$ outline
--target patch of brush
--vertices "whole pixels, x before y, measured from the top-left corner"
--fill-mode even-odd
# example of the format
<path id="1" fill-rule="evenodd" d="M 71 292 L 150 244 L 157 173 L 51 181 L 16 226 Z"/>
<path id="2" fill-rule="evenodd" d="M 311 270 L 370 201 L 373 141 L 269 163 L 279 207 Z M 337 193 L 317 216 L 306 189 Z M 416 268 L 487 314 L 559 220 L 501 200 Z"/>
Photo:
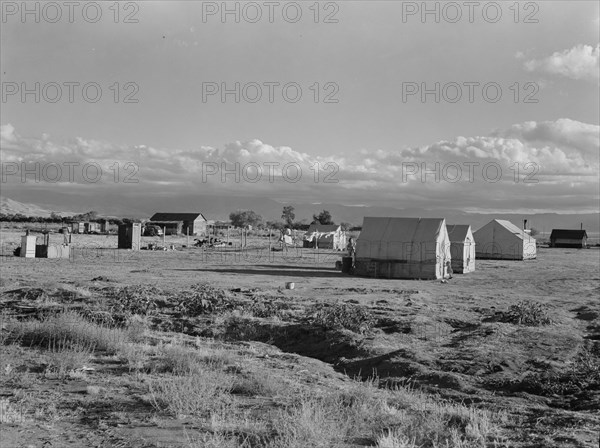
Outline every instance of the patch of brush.
<path id="1" fill-rule="evenodd" d="M 560 370 L 547 363 L 537 364 L 533 362 L 528 363 L 532 369 L 517 378 L 488 379 L 484 383 L 487 388 L 497 390 L 502 390 L 513 393 L 518 392 L 524 392 L 536 395 L 547 396 L 562 396 L 586 393 L 600 393 L 600 357 L 595 348 L 582 347 L 573 362 Z"/>

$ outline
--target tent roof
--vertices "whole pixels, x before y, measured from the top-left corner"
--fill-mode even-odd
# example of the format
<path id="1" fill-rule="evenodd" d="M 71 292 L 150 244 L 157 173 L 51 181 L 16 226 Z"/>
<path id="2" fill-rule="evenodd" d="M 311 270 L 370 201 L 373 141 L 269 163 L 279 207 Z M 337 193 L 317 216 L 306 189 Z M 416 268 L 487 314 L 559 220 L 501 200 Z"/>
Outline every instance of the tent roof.
<path id="1" fill-rule="evenodd" d="M 453 242 L 461 242 L 465 241 L 469 233 L 470 225 L 446 225 L 450 241 Z"/>
<path id="2" fill-rule="evenodd" d="M 501 225 L 506 229 L 523 240 L 529 239 L 533 239 L 530 235 L 526 233 L 511 222 L 506 220 L 494 220 L 497 222 Z"/>
<path id="3" fill-rule="evenodd" d="M 445 220 L 442 218 L 405 218 L 383 217 L 365 217 L 362 230 L 359 236 L 359 240 L 366 241 L 378 241 L 400 243 L 415 243 L 435 241 Z"/>
<path id="4" fill-rule="evenodd" d="M 150 221 L 159 221 L 163 222 L 172 221 L 194 221 L 200 217 L 202 220 L 206 221 L 206 218 L 200 213 L 155 213 L 150 219 Z"/>
<path id="5" fill-rule="evenodd" d="M 481 232 L 482 230 L 491 225 L 499 225 L 512 234 L 516 237 L 524 241 L 534 241 L 536 240 L 523 230 L 519 228 L 511 222 L 507 220 L 494 219 L 484 226 L 476 231 L 476 234 Z"/>
<path id="6" fill-rule="evenodd" d="M 550 236 L 550 239 L 560 238 L 561 239 L 580 239 L 587 238 L 587 234 L 585 230 L 580 230 L 558 229 L 553 229 Z"/>

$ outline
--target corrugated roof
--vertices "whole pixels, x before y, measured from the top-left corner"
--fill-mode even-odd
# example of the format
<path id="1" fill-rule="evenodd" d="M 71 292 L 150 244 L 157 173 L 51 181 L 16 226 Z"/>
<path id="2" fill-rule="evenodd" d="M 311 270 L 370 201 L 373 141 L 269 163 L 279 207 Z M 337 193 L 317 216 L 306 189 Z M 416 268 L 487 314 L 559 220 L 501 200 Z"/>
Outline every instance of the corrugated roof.
<path id="1" fill-rule="evenodd" d="M 566 229 L 553 229 L 550 236 L 550 239 L 580 239 L 587 238 L 587 234 L 585 230 L 581 230 L 573 229 L 574 230 Z"/>
<path id="2" fill-rule="evenodd" d="M 150 219 L 150 221 L 160 221 L 164 222 L 169 221 L 195 221 L 200 216 L 205 222 L 206 218 L 200 213 L 155 213 Z"/>

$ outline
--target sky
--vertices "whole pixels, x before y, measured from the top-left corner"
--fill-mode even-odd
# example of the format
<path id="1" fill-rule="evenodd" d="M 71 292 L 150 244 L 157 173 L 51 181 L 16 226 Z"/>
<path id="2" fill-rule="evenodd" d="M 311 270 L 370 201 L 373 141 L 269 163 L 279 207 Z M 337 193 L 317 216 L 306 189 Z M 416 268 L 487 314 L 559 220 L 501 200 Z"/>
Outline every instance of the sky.
<path id="1" fill-rule="evenodd" d="M 262 196 L 289 202 L 334 202 L 353 205 L 384 205 L 397 207 L 454 208 L 470 211 L 520 211 L 591 212 L 599 210 L 600 105 L 599 78 L 599 3 L 595 1 L 477 2 L 471 7 L 463 2 L 340 1 L 336 2 L 83 2 L 71 8 L 67 2 L 40 3 L 2 2 L 1 45 L 2 98 L 1 115 L 2 195 L 12 197 L 25 190 L 48 189 L 59 195 L 84 195 L 122 194 L 123 205 L 141 195 L 172 195 L 174 207 L 179 193 Z"/>

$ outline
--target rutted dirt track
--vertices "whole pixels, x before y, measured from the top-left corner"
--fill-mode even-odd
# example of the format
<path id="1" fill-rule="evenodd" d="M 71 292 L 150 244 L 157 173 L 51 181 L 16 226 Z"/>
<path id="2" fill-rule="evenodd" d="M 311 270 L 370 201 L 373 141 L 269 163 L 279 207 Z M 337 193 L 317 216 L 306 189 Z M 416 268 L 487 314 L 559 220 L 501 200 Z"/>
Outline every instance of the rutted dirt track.
<path id="1" fill-rule="evenodd" d="M 114 252 L 98 252 L 70 260 L 28 260 L 2 256 L 2 306 L 6 314 L 25 315 L 40 307 L 86 309 L 86 303 L 125 286 L 154 287 L 169 300 L 158 301 L 150 319 L 155 330 L 182 332 L 183 338 L 208 337 L 214 343 L 241 343 L 258 356 L 256 362 L 269 363 L 275 373 L 287 372 L 318 388 L 358 378 L 376 377 L 381 388 L 407 383 L 444 398 L 488 409 L 504 409 L 512 416 L 505 429 L 513 446 L 598 447 L 600 390 L 570 371 L 584 363 L 592 371 L 599 369 L 600 311 L 600 255 L 598 250 L 540 249 L 537 261 L 478 261 L 476 273 L 455 276 L 450 282 L 385 280 L 349 277 L 333 269 L 339 254 L 305 250 L 292 254 L 256 252 L 252 258 L 220 253 L 207 254 L 193 249 L 171 252 L 142 251 L 114 256 Z M 184 428 L 194 429 L 194 421 L 176 420 L 154 424 L 152 407 L 142 391 L 133 390 L 121 378 L 118 364 L 98 357 L 91 377 L 20 385 L 41 411 L 62 416 L 54 425 L 18 425 L 2 423 L 3 438 L 19 446 L 109 446 L 179 446 Z M 190 317 L 184 308 L 176 308 L 170 300 L 200 283 L 227 293 L 228 300 L 249 311 L 221 327 L 210 313 Z M 367 310 L 372 321 L 368 331 L 331 328 L 315 324 L 310 315 L 321 303 L 354 306 Z M 544 304 L 552 323 L 540 326 L 517 325 L 505 319 L 510 306 L 527 299 Z M 34 351 L 19 354 L 12 346 L 4 348 L 2 369 L 11 369 L 6 360 L 18 359 L 32 371 L 38 368 Z M 10 398 L 16 387 L 5 380 L 0 394 Z M 285 282 L 295 282 L 295 290 L 284 290 Z M 52 410 L 53 402 L 63 408 Z M 53 295 L 63 290 L 63 298 Z"/>

